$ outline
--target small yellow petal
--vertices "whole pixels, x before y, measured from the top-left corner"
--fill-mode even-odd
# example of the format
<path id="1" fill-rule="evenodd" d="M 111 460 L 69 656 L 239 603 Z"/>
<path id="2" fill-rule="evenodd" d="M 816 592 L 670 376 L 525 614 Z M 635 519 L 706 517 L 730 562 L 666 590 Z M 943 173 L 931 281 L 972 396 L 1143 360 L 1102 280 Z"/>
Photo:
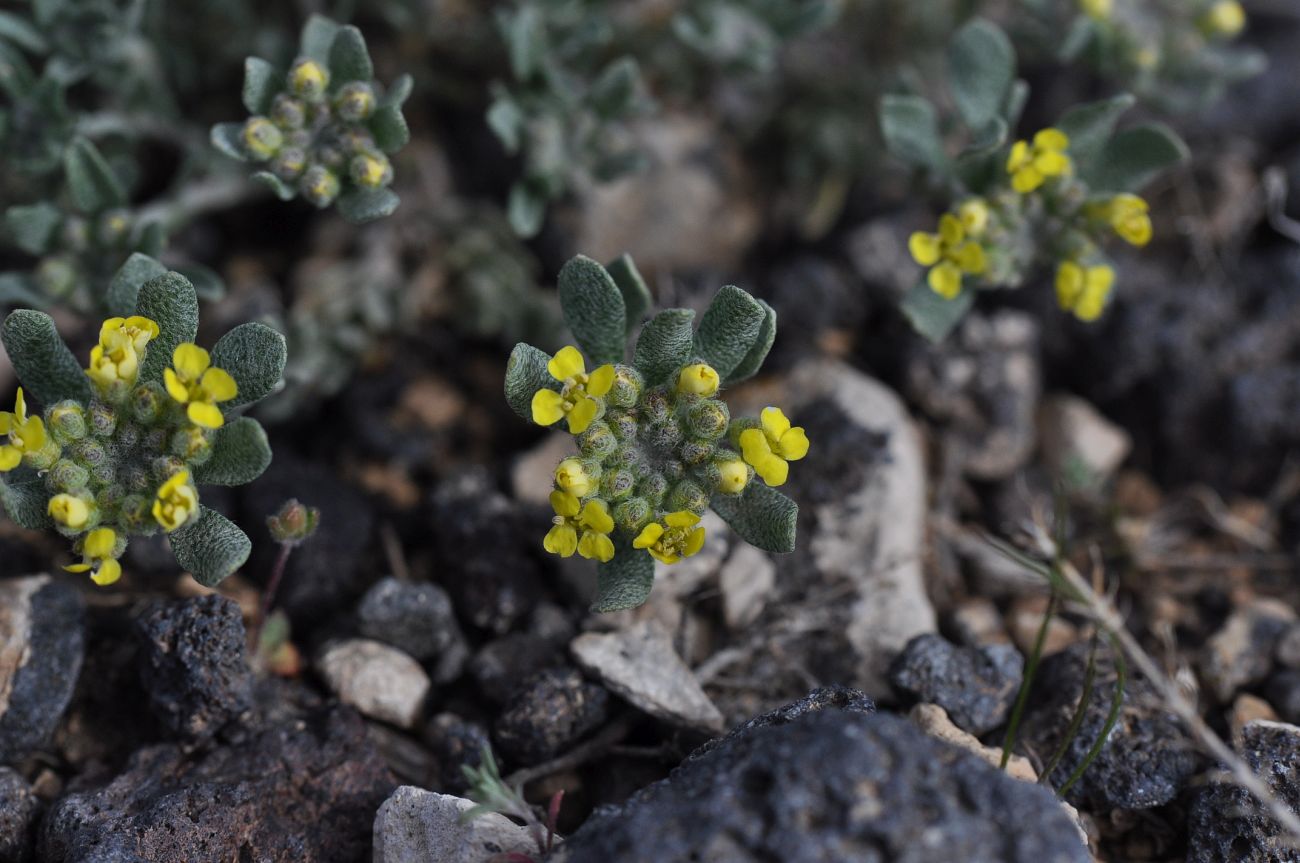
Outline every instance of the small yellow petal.
<path id="1" fill-rule="evenodd" d="M 987 267 L 987 261 L 983 247 L 976 242 L 968 241 L 956 249 L 952 259 L 963 273 L 978 275 L 984 273 Z"/>
<path id="2" fill-rule="evenodd" d="M 613 531 L 614 523 L 609 511 L 608 506 L 604 501 L 594 500 L 588 502 L 583 508 L 580 520 L 581 524 L 593 531 L 600 534 L 607 534 Z"/>
<path id="3" fill-rule="evenodd" d="M 16 447 L 9 445 L 0 445 L 0 472 L 8 472 L 18 467 L 22 460 L 22 452 Z"/>
<path id="4" fill-rule="evenodd" d="M 182 379 L 188 382 L 198 381 L 210 365 L 210 355 L 206 350 L 192 343 L 183 343 L 177 346 L 173 354 L 173 366 Z"/>
<path id="5" fill-rule="evenodd" d="M 1065 151 L 1069 145 L 1069 139 L 1067 135 L 1058 129 L 1049 127 L 1040 131 L 1034 136 L 1033 143 L 1035 148 L 1052 151 Z"/>
<path id="6" fill-rule="evenodd" d="M 559 381 L 585 373 L 585 363 L 580 352 L 574 346 L 566 346 L 556 353 L 554 357 L 548 362 L 548 370 L 553 377 Z"/>
<path id="7" fill-rule="evenodd" d="M 780 408 L 770 406 L 763 409 L 760 415 L 760 420 L 764 432 L 771 441 L 779 440 L 791 427 L 791 423 Z"/>
<path id="8" fill-rule="evenodd" d="M 601 406 L 592 398 L 581 398 L 568 413 L 568 424 L 570 433 L 576 435 L 584 433 L 596 418 Z"/>
<path id="9" fill-rule="evenodd" d="M 636 538 L 633 542 L 634 547 L 640 549 L 651 548 L 660 539 L 664 532 L 664 527 L 656 521 L 647 525 Z"/>
<path id="10" fill-rule="evenodd" d="M 37 416 L 29 417 L 16 431 L 22 442 L 23 449 L 28 452 L 38 450 L 45 446 L 47 438 L 43 420 Z"/>
<path id="11" fill-rule="evenodd" d="M 688 557 L 692 556 L 700 551 L 704 543 L 706 537 L 706 533 L 705 529 L 701 527 L 693 531 L 688 538 L 683 551 L 683 556 Z"/>
<path id="12" fill-rule="evenodd" d="M 165 387 L 169 395 L 177 402 L 184 404 L 189 401 L 189 392 L 188 388 L 180 379 L 174 370 L 167 367 L 164 371 L 164 381 Z"/>
<path id="13" fill-rule="evenodd" d="M 758 429 L 747 429 L 740 434 L 739 440 L 742 451 L 742 456 L 747 463 L 756 467 L 759 462 L 771 456 L 772 452 L 769 441 L 762 431 Z"/>
<path id="14" fill-rule="evenodd" d="M 669 514 L 664 517 L 664 523 L 669 527 L 680 528 L 691 527 L 699 523 L 701 516 L 689 511 L 683 510 Z"/>
<path id="15" fill-rule="evenodd" d="M 909 251 L 914 261 L 922 266 L 931 266 L 939 260 L 941 254 L 939 237 L 935 234 L 917 231 L 909 237 L 908 245 Z"/>
<path id="16" fill-rule="evenodd" d="M 187 416 L 191 422 L 203 428 L 212 429 L 221 428 L 224 424 L 224 417 L 219 409 L 214 405 L 204 402 L 191 402 L 187 408 Z"/>
<path id="17" fill-rule="evenodd" d="M 103 561 L 96 572 L 91 576 L 91 580 L 96 584 L 100 586 L 108 586 L 116 582 L 121 578 L 122 570 L 120 563 L 116 560 L 112 559 L 108 559 Z"/>
<path id="18" fill-rule="evenodd" d="M 1027 165 L 1015 171 L 1012 177 L 1012 186 L 1015 191 L 1021 194 L 1027 194 L 1039 188 L 1043 183 L 1045 178 L 1038 170 L 1031 165 Z"/>
<path id="19" fill-rule="evenodd" d="M 933 291 L 946 299 L 952 300 L 961 292 L 962 276 L 960 269 L 953 263 L 945 261 L 930 269 L 926 280 Z"/>
<path id="20" fill-rule="evenodd" d="M 556 525 L 551 528 L 545 536 L 543 544 L 546 551 L 566 558 L 572 556 L 577 549 L 578 540 L 576 531 L 571 525 Z"/>
<path id="21" fill-rule="evenodd" d="M 802 427 L 794 427 L 781 437 L 779 456 L 789 461 L 799 460 L 806 456 L 809 449 L 810 444 L 805 431 Z"/>
<path id="22" fill-rule="evenodd" d="M 772 455 L 754 465 L 756 472 L 768 486 L 776 487 L 784 484 L 788 478 L 788 464 L 783 458 Z"/>
<path id="23" fill-rule="evenodd" d="M 571 518 L 577 516 L 580 510 L 580 501 L 575 495 L 562 491 L 557 490 L 551 492 L 549 499 L 554 512 L 558 515 Z"/>
<path id="24" fill-rule="evenodd" d="M 116 542 L 116 535 L 114 530 L 110 528 L 99 528 L 87 534 L 83 546 L 83 550 L 86 556 L 97 559 L 104 559 L 113 553 Z"/>
<path id="25" fill-rule="evenodd" d="M 233 377 L 223 369 L 213 367 L 204 372 L 200 384 L 201 390 L 214 402 L 222 402 L 231 400 L 238 395 L 238 386 Z"/>
<path id="26" fill-rule="evenodd" d="M 81 563 L 70 565 L 63 567 L 64 571 L 71 573 L 81 573 L 90 571 L 92 569 L 92 565 L 87 563 Z"/>
<path id="27" fill-rule="evenodd" d="M 964 202 L 958 207 L 958 215 L 968 235 L 977 236 L 982 234 L 987 225 L 989 217 L 989 209 L 986 203 L 980 199 L 972 199 Z"/>
<path id="28" fill-rule="evenodd" d="M 666 553 L 653 546 L 646 548 L 654 559 L 667 565 L 672 565 L 679 561 L 680 557 L 674 553 Z"/>
<path id="29" fill-rule="evenodd" d="M 615 378 L 615 370 L 612 365 L 606 364 L 594 370 L 587 380 L 586 391 L 590 396 L 601 397 L 607 394 L 613 385 Z"/>
<path id="30" fill-rule="evenodd" d="M 614 547 L 612 542 L 607 536 L 591 531 L 585 531 L 580 539 L 577 550 L 582 557 L 607 562 L 614 556 Z"/>
<path id="31" fill-rule="evenodd" d="M 539 425 L 548 426 L 558 422 L 564 415 L 565 400 L 559 393 L 549 389 L 540 389 L 534 395 L 531 406 L 533 421 Z"/>
<path id="32" fill-rule="evenodd" d="M 1033 166 L 1038 172 L 1047 177 L 1061 176 L 1070 172 L 1072 165 L 1070 158 L 1061 152 L 1049 151 L 1040 154 L 1034 159 Z"/>
<path id="33" fill-rule="evenodd" d="M 1024 166 L 1029 159 L 1029 147 L 1026 141 L 1020 140 L 1014 144 L 1009 154 L 1006 168 L 1008 172 L 1014 173 Z"/>
<path id="34" fill-rule="evenodd" d="M 1059 307 L 1065 310 L 1072 310 L 1078 301 L 1084 285 L 1084 274 L 1082 268 L 1076 263 L 1072 261 L 1064 261 L 1058 267 L 1055 284 Z"/>
<path id="35" fill-rule="evenodd" d="M 965 230 L 960 220 L 955 216 L 946 212 L 939 220 L 939 235 L 942 243 L 949 246 L 953 246 L 961 242 L 965 235 Z"/>

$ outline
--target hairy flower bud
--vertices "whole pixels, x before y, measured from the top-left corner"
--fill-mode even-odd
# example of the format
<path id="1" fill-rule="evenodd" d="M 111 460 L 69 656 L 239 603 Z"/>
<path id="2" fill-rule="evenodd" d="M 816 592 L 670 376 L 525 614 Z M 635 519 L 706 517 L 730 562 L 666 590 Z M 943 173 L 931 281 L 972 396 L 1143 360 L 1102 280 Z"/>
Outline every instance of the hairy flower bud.
<path id="1" fill-rule="evenodd" d="M 157 525 L 151 514 L 152 496 L 141 494 L 129 494 L 121 498 L 118 508 L 117 521 L 123 525 L 130 533 L 151 535 L 157 530 Z"/>
<path id="2" fill-rule="evenodd" d="M 296 545 L 311 537 L 319 526 L 320 514 L 319 509 L 304 505 L 295 499 L 289 499 L 277 513 L 267 519 L 267 526 L 274 540 L 279 543 Z"/>
<path id="3" fill-rule="evenodd" d="M 670 420 L 665 422 L 652 424 L 643 429 L 643 438 L 648 445 L 662 452 L 666 452 L 675 450 L 683 438 L 682 430 L 676 422 Z"/>
<path id="4" fill-rule="evenodd" d="M 103 444 L 92 438 L 85 438 L 70 444 L 66 451 L 68 457 L 92 472 L 98 467 L 108 462 L 108 454 Z"/>
<path id="5" fill-rule="evenodd" d="M 147 470 L 139 464 L 128 464 L 121 467 L 118 472 L 118 478 L 121 484 L 131 493 L 143 493 L 153 488 L 153 484 Z"/>
<path id="6" fill-rule="evenodd" d="M 615 374 L 614 383 L 605 398 L 610 406 L 618 408 L 630 408 L 636 405 L 644 388 L 644 379 L 640 372 L 632 366 L 621 364 L 614 365 Z"/>
<path id="7" fill-rule="evenodd" d="M 349 163 L 349 175 L 354 183 L 364 189 L 376 189 L 386 187 L 393 180 L 393 172 L 391 164 L 387 157 L 377 151 L 372 151 L 354 156 Z"/>
<path id="8" fill-rule="evenodd" d="M 129 237 L 131 222 L 129 214 L 126 210 L 116 209 L 103 213 L 98 217 L 96 225 L 96 238 L 100 245 L 109 248 L 117 248 L 124 244 Z"/>
<path id="9" fill-rule="evenodd" d="M 635 487 L 636 480 L 631 470 L 624 468 L 619 468 L 606 472 L 602 478 L 601 484 L 602 497 L 609 501 L 615 502 L 624 500 L 630 496 Z"/>
<path id="10" fill-rule="evenodd" d="M 86 528 L 91 520 L 93 509 L 93 503 L 86 498 L 65 493 L 54 495 L 49 501 L 47 509 L 48 514 L 58 527 L 74 532 L 78 532 Z"/>
<path id="11" fill-rule="evenodd" d="M 124 423 L 118 427 L 112 441 L 111 452 L 115 457 L 124 456 L 137 446 L 142 435 L 140 427 L 133 423 Z"/>
<path id="12" fill-rule="evenodd" d="M 170 452 L 184 461 L 194 465 L 202 464 L 207 461 L 211 454 L 211 442 L 207 431 L 201 427 L 194 425 L 189 425 L 174 432 L 171 437 L 169 443 Z"/>
<path id="13" fill-rule="evenodd" d="M 703 514 L 709 503 L 709 496 L 698 484 L 691 480 L 687 479 L 679 482 L 673 486 L 668 496 L 666 509 L 673 511 L 688 511 L 698 514 Z"/>
<path id="14" fill-rule="evenodd" d="M 714 483 L 716 490 L 721 493 L 734 495 L 743 492 L 752 477 L 751 468 L 738 456 L 733 453 L 726 457 L 715 459 L 713 466 L 716 476 Z"/>
<path id="15" fill-rule="evenodd" d="M 35 278 L 42 292 L 52 297 L 59 298 L 65 297 L 75 289 L 79 280 L 76 268 L 68 259 L 61 257 L 45 257 L 36 268 Z"/>
<path id="16" fill-rule="evenodd" d="M 646 392 L 642 401 L 642 413 L 646 422 L 652 424 L 662 424 L 670 421 L 673 413 L 673 401 L 668 392 L 663 387 L 657 387 Z"/>
<path id="17" fill-rule="evenodd" d="M 713 454 L 715 448 L 711 442 L 699 439 L 693 438 L 684 442 L 679 449 L 679 454 L 683 463 L 692 467 L 700 465 L 708 461 Z"/>
<path id="18" fill-rule="evenodd" d="M 677 378 L 677 391 L 684 394 L 688 393 L 696 396 L 709 397 L 717 393 L 720 386 L 720 378 L 716 370 L 704 363 L 698 363 L 682 368 Z"/>
<path id="19" fill-rule="evenodd" d="M 246 121 L 242 130 L 241 139 L 245 150 L 252 159 L 261 162 L 267 161 L 278 152 L 283 143 L 283 132 L 269 119 L 262 116 L 253 116 Z"/>
<path id="20" fill-rule="evenodd" d="M 79 404 L 73 401 L 65 401 L 57 404 L 50 409 L 47 419 L 47 426 L 55 440 L 65 445 L 85 437 L 87 430 L 85 411 Z"/>
<path id="21" fill-rule="evenodd" d="M 272 103 L 270 117 L 277 127 L 286 131 L 302 129 L 306 122 L 307 113 L 306 106 L 302 101 L 283 93 L 276 96 Z"/>
<path id="22" fill-rule="evenodd" d="M 730 418 L 729 410 L 726 404 L 718 400 L 710 399 L 702 399 L 688 409 L 688 426 L 692 435 L 710 441 L 719 439 L 726 433 Z"/>
<path id="23" fill-rule="evenodd" d="M 639 481 L 636 490 L 638 495 L 652 501 L 658 503 L 667 492 L 669 485 L 668 479 L 661 473 L 657 471 L 651 471 Z"/>
<path id="24" fill-rule="evenodd" d="M 151 476 L 155 484 L 159 484 L 184 469 L 185 465 L 184 461 L 173 455 L 164 455 L 154 458 L 150 463 Z"/>
<path id="25" fill-rule="evenodd" d="M 637 533 L 650 521 L 652 514 L 651 504 L 644 497 L 633 497 L 618 504 L 613 508 L 612 516 L 616 526 L 622 530 L 631 533 Z"/>
<path id="26" fill-rule="evenodd" d="M 308 101 L 316 101 L 324 95 L 328 87 L 330 77 L 328 69 L 318 62 L 308 57 L 303 57 L 296 60 L 289 71 L 287 81 L 289 91 L 295 95 Z"/>
<path id="27" fill-rule="evenodd" d="M 618 448 L 619 442 L 608 424 L 602 421 L 595 421 L 583 433 L 577 436 L 577 444 L 580 451 L 584 456 L 595 459 L 602 460 Z"/>
<path id="28" fill-rule="evenodd" d="M 579 498 L 587 497 L 595 488 L 599 477 L 594 477 L 589 473 L 583 460 L 573 457 L 562 460 L 555 471 L 555 483 L 559 489 L 574 495 Z"/>
<path id="29" fill-rule="evenodd" d="M 130 412 L 135 421 L 146 426 L 153 425 L 161 418 L 170 401 L 160 384 L 151 381 L 138 386 L 132 391 L 129 402 Z"/>
<path id="30" fill-rule="evenodd" d="M 373 88 L 367 83 L 355 81 L 346 84 L 339 90 L 334 99 L 334 106 L 339 116 L 345 121 L 355 123 L 366 119 L 372 114 L 376 105 L 376 98 Z"/>
<path id="31" fill-rule="evenodd" d="M 111 437 L 117 426 L 117 412 L 112 406 L 95 400 L 90 406 L 88 416 L 91 433 L 97 437 L 104 438 Z"/>
<path id="32" fill-rule="evenodd" d="M 269 167 L 272 173 L 284 182 L 291 182 L 298 179 L 306 168 L 307 162 L 307 155 L 303 149 L 296 147 L 285 147 L 272 160 Z"/>
<path id="33" fill-rule="evenodd" d="M 621 411 L 608 411 L 604 419 L 619 441 L 632 441 L 637 437 L 638 427 L 636 418 L 633 414 Z"/>
<path id="34" fill-rule="evenodd" d="M 323 208 L 329 206 L 339 194 L 340 184 L 337 175 L 327 168 L 320 165 L 313 165 L 303 175 L 299 184 L 299 190 L 306 201 L 319 208 Z"/>
<path id="35" fill-rule="evenodd" d="M 54 464 L 47 475 L 47 484 L 53 491 L 70 493 L 84 489 L 89 481 L 89 471 L 80 465 L 67 458 L 62 458 Z"/>

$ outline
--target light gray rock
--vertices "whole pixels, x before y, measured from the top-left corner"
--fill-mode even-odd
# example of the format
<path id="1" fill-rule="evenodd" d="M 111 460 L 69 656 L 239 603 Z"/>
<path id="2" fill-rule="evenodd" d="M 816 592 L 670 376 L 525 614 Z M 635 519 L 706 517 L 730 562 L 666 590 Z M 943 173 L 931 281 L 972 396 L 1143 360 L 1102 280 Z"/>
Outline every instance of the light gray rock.
<path id="1" fill-rule="evenodd" d="M 412 583 L 389 577 L 378 582 L 369 589 L 357 609 L 358 626 L 362 635 L 394 646 L 419 661 L 428 662 L 438 683 L 448 683 L 459 676 L 469 658 L 469 649 L 456 619 L 450 598 L 442 588 L 430 582 Z"/>
<path id="2" fill-rule="evenodd" d="M 662 627 L 652 621 L 644 621 L 624 630 L 607 633 L 586 633 L 577 637 L 571 644 L 572 654 L 581 667 L 596 677 L 609 689 L 646 713 L 670 724 L 714 732 L 722 730 L 724 718 L 702 689 L 691 671 L 674 650 L 670 637 Z"/>
<path id="3" fill-rule="evenodd" d="M 751 624 L 761 615 L 776 586 L 776 567 L 766 553 L 752 546 L 741 544 L 723 566 L 719 574 L 719 584 L 722 594 L 724 619 L 731 630 L 740 630 Z"/>
<path id="4" fill-rule="evenodd" d="M 535 855 L 538 850 L 526 829 L 495 813 L 484 814 L 469 821 L 462 821 L 462 814 L 474 806 L 474 801 L 428 791 L 411 786 L 404 786 L 397 789 L 380 807 L 374 821 L 373 846 L 373 863 L 486 863 L 496 855 L 514 853 Z"/>
<path id="5" fill-rule="evenodd" d="M 1063 477 L 1079 489 L 1093 489 L 1105 482 L 1126 458 L 1132 447 L 1132 441 L 1126 431 L 1103 416 L 1086 400 L 1071 395 L 1054 395 L 1044 402 L 1038 414 L 1039 434 L 1044 458 L 1054 475 Z"/>
<path id="6" fill-rule="evenodd" d="M 349 639 L 325 644 L 317 658 L 316 667 L 322 678 L 342 702 L 355 708 L 364 715 L 407 729 L 413 729 L 420 717 L 431 683 L 423 668 L 410 656 L 390 646 L 368 639 Z"/>
<path id="7" fill-rule="evenodd" d="M 1263 680 L 1271 669 L 1275 647 L 1296 620 L 1296 614 L 1286 603 L 1270 598 L 1257 598 L 1234 610 L 1219 630 L 1208 640 L 1200 657 L 1199 665 L 1202 677 L 1220 703 L 1228 703 L 1239 689 Z"/>

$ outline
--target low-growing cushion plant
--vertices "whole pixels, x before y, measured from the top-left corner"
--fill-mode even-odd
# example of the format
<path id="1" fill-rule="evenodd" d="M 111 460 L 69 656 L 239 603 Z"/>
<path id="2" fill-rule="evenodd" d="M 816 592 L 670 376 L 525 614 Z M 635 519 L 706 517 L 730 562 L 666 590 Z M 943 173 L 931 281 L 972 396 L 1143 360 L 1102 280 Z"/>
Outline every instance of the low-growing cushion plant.
<path id="1" fill-rule="evenodd" d="M 175 271 L 151 276 L 123 271 L 111 296 L 116 315 L 102 323 L 98 341 L 84 367 L 56 332 L 53 320 L 43 312 L 19 309 L 6 317 L 0 335 L 21 383 L 13 412 L 0 413 L 0 500 L 11 519 L 29 529 L 53 528 L 72 541 L 80 561 L 67 569 L 87 573 L 97 584 L 109 585 L 122 575 L 121 557 L 131 537 L 166 533 L 178 563 L 205 585 L 215 585 L 246 562 L 252 545 L 247 536 L 224 516 L 199 504 L 198 485 L 236 486 L 256 479 L 270 463 L 271 453 L 263 427 L 237 411 L 266 397 L 279 385 L 286 358 L 285 340 L 278 332 L 258 323 L 243 323 L 218 340 L 210 352 L 195 344 L 199 324 L 198 301 L 193 285 Z"/>
<path id="2" fill-rule="evenodd" d="M 598 562 L 598 593 L 592 609 L 603 613 L 644 604 L 653 586 L 655 560 L 668 565 L 699 552 L 705 538 L 700 518 L 710 506 L 747 542 L 770 552 L 785 553 L 794 550 L 798 506 L 775 488 L 786 482 L 790 464 L 808 453 L 809 439 L 776 407 L 767 407 L 758 418 L 732 418 L 727 404 L 718 397 L 722 387 L 747 379 L 759 370 L 776 336 L 776 315 L 772 308 L 736 286 L 722 287 L 697 324 L 692 309 L 667 309 L 640 325 L 651 304 L 649 292 L 631 260 L 625 256 L 607 267 L 581 255 L 569 261 L 558 275 L 562 311 L 579 347 L 565 346 L 553 356 L 522 342 L 512 351 L 505 378 L 506 399 L 519 416 L 543 426 L 560 426 L 575 437 L 578 452 L 558 463 L 550 499 L 555 518 L 543 542 L 545 550 L 567 558 L 575 553 Z M 628 337 L 640 328 L 629 358 Z"/>

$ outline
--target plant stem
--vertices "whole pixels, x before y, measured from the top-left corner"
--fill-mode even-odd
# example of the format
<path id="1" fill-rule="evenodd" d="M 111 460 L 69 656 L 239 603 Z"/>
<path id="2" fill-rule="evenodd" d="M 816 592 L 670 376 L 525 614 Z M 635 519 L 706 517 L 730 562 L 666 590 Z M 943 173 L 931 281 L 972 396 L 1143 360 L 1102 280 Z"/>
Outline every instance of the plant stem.
<path id="1" fill-rule="evenodd" d="M 287 568 L 287 563 L 294 547 L 293 543 L 281 543 L 279 552 L 263 595 L 252 639 L 253 649 L 257 650 L 260 646 L 261 636 L 265 623 L 272 609 L 279 587 Z"/>
<path id="2" fill-rule="evenodd" d="M 1033 650 L 1027 662 L 1021 684 L 1012 711 L 1003 743 L 1000 769 L 1006 770 L 1018 735 L 1019 728 L 1037 670 L 1043 654 L 1047 634 L 1058 605 L 1058 593 L 1053 589 L 1033 646 Z"/>

